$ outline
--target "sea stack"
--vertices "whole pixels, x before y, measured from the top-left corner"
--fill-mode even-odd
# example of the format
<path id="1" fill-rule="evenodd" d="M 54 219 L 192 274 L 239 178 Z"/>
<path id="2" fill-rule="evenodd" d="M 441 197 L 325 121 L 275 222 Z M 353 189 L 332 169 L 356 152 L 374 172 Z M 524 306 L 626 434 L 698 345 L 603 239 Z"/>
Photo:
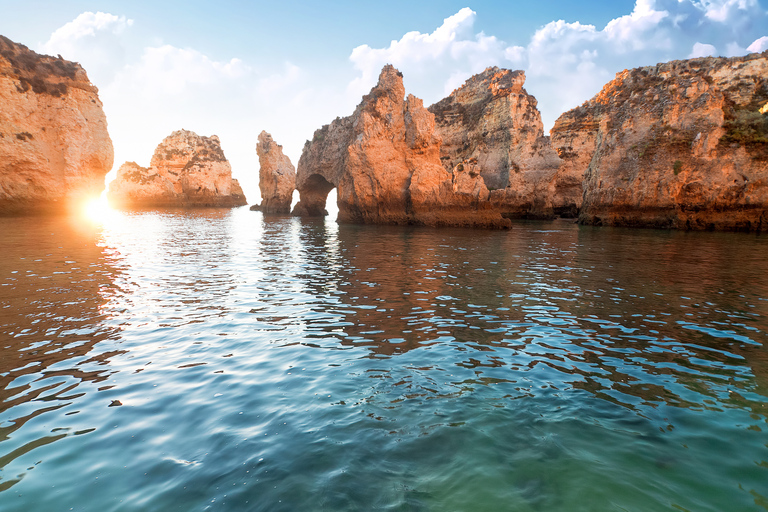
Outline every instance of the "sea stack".
<path id="1" fill-rule="evenodd" d="M 148 168 L 142 167 L 133 162 L 127 162 L 120 167 L 115 180 L 110 183 L 107 198 L 112 205 L 123 207 L 146 207 L 169 206 L 194 207 L 233 207 L 248 204 L 237 180 L 232 178 L 231 167 L 224 154 L 217 136 L 205 137 L 187 130 L 178 130 L 167 137 L 157 146 Z"/>
<path id="2" fill-rule="evenodd" d="M 113 165 L 114 153 L 97 88 L 91 84 L 84 69 L 79 64 L 58 58 L 40 55 L 0 35 L 0 214 L 59 212 L 81 205 L 89 199 L 97 197 L 104 188 L 104 177 Z"/>
<path id="3" fill-rule="evenodd" d="M 591 100 L 561 116 L 552 131 L 552 141 L 564 162 L 562 173 L 573 181 L 583 176 L 583 199 L 579 219 L 582 224 L 668 228 L 761 231 L 768 229 L 768 85 L 768 52 L 733 58 L 699 58 L 622 71 Z"/>
<path id="4" fill-rule="evenodd" d="M 284 214 L 290 213 L 293 194 L 296 186 L 296 170 L 288 157 L 283 154 L 282 146 L 275 143 L 270 134 L 263 130 L 259 135 L 256 149 L 260 163 L 259 184 L 262 199 L 261 206 L 251 208 L 265 213 Z"/>

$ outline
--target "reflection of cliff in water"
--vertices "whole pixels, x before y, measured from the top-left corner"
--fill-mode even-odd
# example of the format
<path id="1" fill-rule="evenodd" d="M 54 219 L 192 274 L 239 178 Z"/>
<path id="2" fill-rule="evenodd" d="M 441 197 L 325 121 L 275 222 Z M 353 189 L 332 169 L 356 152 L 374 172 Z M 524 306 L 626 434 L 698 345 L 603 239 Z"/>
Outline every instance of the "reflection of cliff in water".
<path id="1" fill-rule="evenodd" d="M 21 445 L 11 435 L 36 416 L 62 408 L 83 394 L 76 388 L 85 381 L 96 384 L 107 380 L 111 372 L 106 363 L 120 351 L 100 351 L 94 348 L 100 341 L 117 336 L 116 330 L 103 322 L 109 316 L 104 307 L 114 292 L 115 280 L 120 271 L 118 262 L 100 242 L 97 228 L 82 219 L 46 217 L 4 219 L 0 237 L 3 253 L 0 263 L 0 393 L 0 470 L 21 454 L 68 435 L 62 432 Z M 9 487 L 14 481 L 0 481 L 0 490 Z"/>
<path id="2" fill-rule="evenodd" d="M 323 223 L 302 225 L 300 237 L 307 264 L 306 271 L 298 276 L 316 301 L 302 317 L 305 344 L 332 349 L 366 348 L 367 357 L 378 358 L 405 354 L 416 349 L 433 349 L 435 361 L 425 372 L 449 365 L 474 371 L 464 382 L 454 381 L 444 389 L 430 388 L 440 396 L 471 386 L 507 382 L 521 395 L 537 393 L 530 381 L 537 372 L 548 375 L 544 383 L 585 390 L 600 397 L 631 408 L 660 404 L 700 408 L 703 401 L 728 389 L 733 406 L 760 409 L 760 404 L 747 397 L 751 392 L 768 395 L 768 365 L 765 314 L 766 278 L 758 271 L 750 276 L 734 265 L 737 260 L 760 270 L 763 240 L 734 234 L 648 232 L 585 228 L 558 222 L 547 224 L 518 224 L 508 233 L 397 228 L 382 226 L 337 226 L 332 234 Z"/>

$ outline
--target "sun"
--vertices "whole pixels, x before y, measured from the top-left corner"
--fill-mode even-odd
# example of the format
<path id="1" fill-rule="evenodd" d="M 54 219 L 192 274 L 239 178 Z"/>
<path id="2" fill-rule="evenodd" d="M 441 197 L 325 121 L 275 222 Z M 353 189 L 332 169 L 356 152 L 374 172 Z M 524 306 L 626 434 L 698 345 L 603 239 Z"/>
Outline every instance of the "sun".
<path id="1" fill-rule="evenodd" d="M 109 205 L 105 194 L 100 195 L 102 196 L 88 200 L 83 207 L 83 212 L 88 219 L 93 222 L 98 223 L 104 222 L 104 221 L 113 211 Z"/>

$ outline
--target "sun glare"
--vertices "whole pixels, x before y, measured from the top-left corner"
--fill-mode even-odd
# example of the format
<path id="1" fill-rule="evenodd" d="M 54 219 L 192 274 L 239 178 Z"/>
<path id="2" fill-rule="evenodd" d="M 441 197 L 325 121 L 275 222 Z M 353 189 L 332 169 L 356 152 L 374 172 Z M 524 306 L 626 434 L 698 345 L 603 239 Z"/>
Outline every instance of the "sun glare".
<path id="1" fill-rule="evenodd" d="M 103 222 L 113 211 L 109 205 L 106 196 L 103 194 L 97 198 L 92 199 L 85 203 L 83 211 L 88 220 L 97 223 Z"/>

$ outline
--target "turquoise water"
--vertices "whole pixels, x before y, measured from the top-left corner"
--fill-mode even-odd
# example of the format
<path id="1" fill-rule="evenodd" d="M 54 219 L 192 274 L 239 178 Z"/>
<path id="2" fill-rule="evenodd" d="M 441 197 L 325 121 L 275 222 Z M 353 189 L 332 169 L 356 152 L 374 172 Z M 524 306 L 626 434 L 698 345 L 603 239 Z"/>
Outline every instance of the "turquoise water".
<path id="1" fill-rule="evenodd" d="M 768 237 L 725 233 L 694 233 L 581 227 L 563 221 L 516 224 L 510 232 L 340 225 L 285 217 L 269 218 L 243 208 L 232 210 L 112 212 L 95 223 L 76 217 L 0 219 L 0 510 L 5 511 L 284 511 L 405 510 L 428 511 L 768 511 Z"/>

